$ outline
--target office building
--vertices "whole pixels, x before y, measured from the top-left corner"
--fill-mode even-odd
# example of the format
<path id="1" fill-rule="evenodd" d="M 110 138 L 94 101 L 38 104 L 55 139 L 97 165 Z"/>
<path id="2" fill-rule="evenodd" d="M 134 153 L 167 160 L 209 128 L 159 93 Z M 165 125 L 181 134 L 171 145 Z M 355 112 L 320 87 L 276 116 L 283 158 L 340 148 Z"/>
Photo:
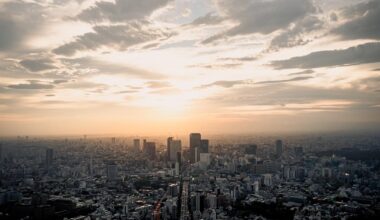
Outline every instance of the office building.
<path id="1" fill-rule="evenodd" d="M 144 148 L 144 154 L 147 155 L 150 160 L 154 160 L 156 157 L 156 147 L 155 142 L 147 142 L 144 140 L 145 141 Z"/>
<path id="2" fill-rule="evenodd" d="M 136 152 L 140 151 L 140 139 L 134 139 L 133 142 L 133 150 Z"/>
<path id="3" fill-rule="evenodd" d="M 209 153 L 209 140 L 207 139 L 201 139 L 200 153 Z"/>
<path id="4" fill-rule="evenodd" d="M 169 148 L 168 149 L 170 153 L 169 156 L 169 160 L 172 161 L 176 161 L 177 159 L 177 153 L 182 151 L 182 147 L 181 140 L 173 140 L 171 137 L 171 140 L 167 143 L 169 144 Z"/>
<path id="5" fill-rule="evenodd" d="M 170 160 L 172 159 L 170 159 L 171 151 L 170 153 L 171 147 L 171 143 L 173 139 L 173 137 L 168 137 L 167 140 L 167 159 Z"/>
<path id="6" fill-rule="evenodd" d="M 276 143 L 276 157 L 279 158 L 282 156 L 283 150 L 283 144 L 282 140 L 277 140 Z"/>
<path id="7" fill-rule="evenodd" d="M 198 148 L 198 150 L 201 146 L 201 134 L 199 133 L 191 133 L 190 135 L 190 139 L 189 143 L 190 147 L 190 162 L 193 163 L 197 162 L 198 158 L 196 151 L 197 151 L 196 148 Z"/>

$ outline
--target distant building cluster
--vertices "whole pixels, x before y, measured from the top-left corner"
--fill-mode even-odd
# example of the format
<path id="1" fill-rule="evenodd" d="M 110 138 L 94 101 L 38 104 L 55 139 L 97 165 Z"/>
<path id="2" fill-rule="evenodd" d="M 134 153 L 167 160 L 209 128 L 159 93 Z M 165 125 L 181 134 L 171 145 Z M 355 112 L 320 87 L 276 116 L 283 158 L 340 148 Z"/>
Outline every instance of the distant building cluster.
<path id="1" fill-rule="evenodd" d="M 85 135 L 81 138 L 42 138 L 22 137 L 1 139 L 0 148 L 0 219 L 70 219 L 74 220 L 107 219 L 162 219 L 166 220 L 183 219 L 187 220 L 246 219 L 378 219 L 380 215 L 380 138 L 375 136 L 293 136 L 278 138 L 262 136 L 218 136 L 203 140 L 201 133 L 192 133 L 186 138 L 171 137 L 90 137 Z"/>

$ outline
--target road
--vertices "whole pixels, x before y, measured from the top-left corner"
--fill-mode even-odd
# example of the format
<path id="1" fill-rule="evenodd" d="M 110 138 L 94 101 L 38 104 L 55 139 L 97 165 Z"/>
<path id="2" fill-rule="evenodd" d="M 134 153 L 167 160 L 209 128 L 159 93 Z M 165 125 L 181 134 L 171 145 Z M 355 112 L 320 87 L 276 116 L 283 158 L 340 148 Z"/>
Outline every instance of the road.
<path id="1" fill-rule="evenodd" d="M 189 190 L 189 183 L 188 181 L 184 181 L 183 184 L 182 196 L 181 201 L 181 209 L 180 220 L 189 220 L 191 219 L 190 214 L 188 207 L 188 202 L 189 194 L 188 196 Z"/>

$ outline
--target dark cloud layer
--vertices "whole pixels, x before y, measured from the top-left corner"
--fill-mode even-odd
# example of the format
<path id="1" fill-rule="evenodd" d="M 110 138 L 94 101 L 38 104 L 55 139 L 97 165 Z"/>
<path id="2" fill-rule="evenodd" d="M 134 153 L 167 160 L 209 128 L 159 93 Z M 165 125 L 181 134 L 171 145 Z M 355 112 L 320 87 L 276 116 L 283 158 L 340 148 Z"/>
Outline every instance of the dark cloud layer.
<path id="1" fill-rule="evenodd" d="M 188 25 L 192 26 L 209 25 L 213 25 L 220 24 L 223 20 L 224 22 L 224 18 L 216 14 L 212 13 L 209 13 L 196 19 Z"/>
<path id="2" fill-rule="evenodd" d="M 43 22 L 43 11 L 42 7 L 37 4 L 33 3 L 29 3 L 18 1 L 14 1 L 12 2 L 0 3 L 0 51 L 8 51 L 18 49 L 23 49 L 22 46 L 25 40 L 31 35 L 39 30 Z"/>
<path id="3" fill-rule="evenodd" d="M 287 29 L 289 25 L 302 19 L 306 16 L 314 13 L 318 10 L 310 0 L 274 0 L 270 1 L 260 0 L 254 0 L 240 1 L 238 5 L 235 0 L 217 0 L 216 2 L 218 7 L 226 17 L 238 23 L 239 24 L 222 33 L 213 36 L 203 41 L 204 44 L 210 43 L 216 40 L 223 38 L 256 33 L 265 34 L 269 34 L 275 31 Z"/>
<path id="4" fill-rule="evenodd" d="M 312 76 L 297 76 L 299 77 L 295 77 L 287 79 L 276 80 L 260 81 L 254 82 L 256 81 L 250 80 L 232 80 L 230 81 L 226 80 L 218 81 L 208 84 L 200 86 L 199 88 L 206 88 L 214 86 L 217 86 L 226 88 L 230 88 L 235 86 L 244 85 L 248 86 L 255 85 L 260 85 L 282 83 L 294 82 L 298 81 L 302 81 L 307 80 L 313 78 Z"/>
<path id="5" fill-rule="evenodd" d="M 83 35 L 79 36 L 73 41 L 63 45 L 53 50 L 54 53 L 69 56 L 74 55 L 77 51 L 95 50 L 102 47 L 106 46 L 114 49 L 121 50 L 125 50 L 129 47 L 155 40 L 161 40 L 169 38 L 172 34 L 166 30 L 157 29 L 148 27 L 149 23 L 135 22 L 125 24 L 121 25 L 103 26 L 94 26 L 94 32 L 87 33 Z"/>
<path id="6" fill-rule="evenodd" d="M 380 1 L 371 1 L 362 3 L 345 9 L 343 13 L 344 17 L 350 18 L 354 17 L 354 19 L 350 20 L 341 26 L 333 30 L 332 33 L 339 35 L 341 38 L 349 40 L 354 39 L 376 39 L 376 40 L 380 39 Z"/>
<path id="7" fill-rule="evenodd" d="M 275 80 L 263 81 L 257 82 L 254 84 L 267 84 L 282 83 L 289 82 L 302 81 L 313 78 L 314 77 L 308 76 L 298 76 L 300 77 L 289 78 L 291 79 Z"/>
<path id="8" fill-rule="evenodd" d="M 292 73 L 288 74 L 288 76 L 305 75 L 309 75 L 314 73 L 314 71 L 312 70 L 304 70 L 304 71 Z"/>
<path id="9" fill-rule="evenodd" d="M 62 63 L 67 66 L 75 66 L 75 70 L 95 70 L 91 73 L 114 74 L 118 74 L 134 76 L 141 78 L 150 79 L 162 79 L 163 75 L 155 72 L 135 67 L 127 65 L 117 64 L 107 62 L 95 59 L 91 57 L 84 57 L 82 58 L 77 58 L 73 59 L 65 58 L 61 59 Z"/>
<path id="10" fill-rule="evenodd" d="M 277 69 L 299 68 L 304 69 L 335 66 L 352 65 L 380 62 L 380 42 L 373 43 L 369 43 L 345 49 L 339 50 L 335 50 L 314 52 L 307 55 L 306 56 L 294 57 L 287 60 L 279 60 L 271 62 L 271 65 Z"/>
<path id="11" fill-rule="evenodd" d="M 322 28 L 324 24 L 324 22 L 317 17 L 315 16 L 309 16 L 295 23 L 294 26 L 284 31 L 273 39 L 272 40 L 270 44 L 270 50 L 277 50 L 281 48 L 285 48 L 308 44 L 307 43 L 311 40 L 309 39 L 304 39 L 304 34 L 308 33 L 312 31 L 318 30 Z"/>
<path id="12" fill-rule="evenodd" d="M 94 6 L 89 8 L 81 12 L 77 17 L 79 19 L 88 22 L 99 22 L 106 21 L 117 22 L 128 21 L 138 19 L 143 19 L 152 14 L 156 10 L 165 6 L 173 0 L 137 0 L 139 1 L 131 0 L 117 0 L 114 2 L 99 1 Z"/>
<path id="13" fill-rule="evenodd" d="M 29 80 L 29 82 L 28 83 L 24 83 L 18 84 L 9 85 L 6 87 L 13 89 L 31 90 L 49 89 L 53 89 L 54 87 L 54 86 L 50 84 L 40 83 L 39 81 Z"/>
<path id="14" fill-rule="evenodd" d="M 55 69 L 56 67 L 54 65 L 52 60 L 50 59 L 26 59 L 19 62 L 24 67 L 30 71 L 35 72 L 43 71 L 46 70 Z"/>

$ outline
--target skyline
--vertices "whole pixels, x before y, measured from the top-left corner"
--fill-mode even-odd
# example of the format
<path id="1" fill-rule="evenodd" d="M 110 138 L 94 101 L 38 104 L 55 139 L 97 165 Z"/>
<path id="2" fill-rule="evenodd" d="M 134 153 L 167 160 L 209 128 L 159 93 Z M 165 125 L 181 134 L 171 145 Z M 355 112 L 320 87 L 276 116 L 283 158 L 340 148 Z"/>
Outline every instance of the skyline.
<path id="1" fill-rule="evenodd" d="M 1 1 L 0 7 L 0 39 L 0 136 L 23 135 L 86 135 L 104 134 L 137 135 L 183 135 L 196 131 L 204 134 L 303 133 L 344 131 L 377 132 L 380 127 L 380 0 L 350 0 L 248 0 L 237 4 L 232 0 L 141 0 L 137 1 L 51 0 Z"/>

